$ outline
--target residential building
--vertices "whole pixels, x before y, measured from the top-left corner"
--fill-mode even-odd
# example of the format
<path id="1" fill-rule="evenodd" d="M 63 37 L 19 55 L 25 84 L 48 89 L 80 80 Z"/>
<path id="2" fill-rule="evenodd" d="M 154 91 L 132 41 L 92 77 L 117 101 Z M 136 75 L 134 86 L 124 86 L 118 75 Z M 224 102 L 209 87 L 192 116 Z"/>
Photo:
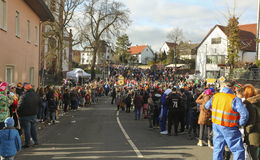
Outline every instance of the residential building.
<path id="1" fill-rule="evenodd" d="M 80 57 L 80 64 L 83 65 L 90 65 L 92 61 L 93 55 L 92 51 L 93 50 L 89 49 L 85 51 L 83 51 L 81 52 Z M 99 57 L 97 54 L 97 59 L 99 59 Z M 96 63 L 97 65 L 97 62 Z"/>
<path id="2" fill-rule="evenodd" d="M 196 57 L 196 46 L 197 48 L 198 44 L 193 44 L 190 42 L 180 42 L 180 44 L 178 44 L 170 42 L 164 42 L 163 46 L 160 48 L 160 52 L 162 53 L 166 53 L 164 54 L 169 55 L 170 51 L 172 51 L 174 52 L 176 49 L 178 53 L 178 58 L 182 60 L 189 59 L 195 59 Z"/>
<path id="3" fill-rule="evenodd" d="M 112 53 L 113 51 L 111 45 L 110 45 L 106 42 L 104 41 L 105 40 L 101 41 L 101 44 L 96 57 L 96 64 L 98 64 L 102 65 L 108 62 L 109 61 L 111 61 L 112 57 Z M 81 65 L 91 65 L 93 57 L 93 52 L 92 48 L 88 48 L 84 51 L 81 51 L 81 55 L 80 62 Z"/>
<path id="4" fill-rule="evenodd" d="M 39 62 L 40 40 L 39 40 L 41 28 L 41 23 L 48 20 L 52 21 L 54 19 L 53 16 L 48 8 L 42 0 L 0 0 L 0 48 L 1 52 L 0 67 L 0 81 L 7 81 L 8 83 L 27 82 L 31 83 L 37 88 L 39 84 Z"/>
<path id="5" fill-rule="evenodd" d="M 167 54 L 165 55 L 169 55 L 170 50 L 174 50 L 174 48 L 178 45 L 176 43 L 168 42 L 164 42 L 163 46 L 160 48 L 160 52 L 163 53 L 163 52 Z"/>
<path id="6" fill-rule="evenodd" d="M 47 5 L 54 16 L 56 22 L 52 23 L 48 22 L 43 24 L 42 29 L 42 33 L 43 31 L 44 35 L 41 40 L 44 44 L 43 46 L 42 44 L 41 52 L 40 67 L 44 74 L 42 76 L 41 82 L 44 83 L 45 79 L 56 79 L 55 74 L 60 76 L 60 71 L 65 78 L 66 72 L 67 72 L 71 70 L 72 66 L 72 30 L 68 31 L 67 29 L 63 28 L 63 32 L 57 24 L 61 24 L 63 21 L 63 11 L 64 11 L 62 7 L 63 6 L 65 2 L 60 0 L 44 0 L 46 4 Z"/>
<path id="7" fill-rule="evenodd" d="M 72 68 L 72 40 L 73 42 L 72 35 L 72 31 L 71 29 L 69 33 L 67 30 L 65 30 L 64 35 L 64 43 L 63 41 L 64 46 L 64 50 L 62 56 L 62 72 L 65 73 L 71 70 Z"/>
<path id="8" fill-rule="evenodd" d="M 136 63 L 143 64 L 148 64 L 148 62 L 153 60 L 154 56 L 154 52 L 153 51 L 150 47 L 151 46 L 145 45 L 135 45 L 137 46 L 132 46 L 130 47 L 128 52 L 133 56 L 136 57 Z"/>
<path id="9" fill-rule="evenodd" d="M 81 53 L 82 51 L 77 50 L 73 50 L 72 53 L 72 61 L 73 63 L 78 65 L 81 64 Z"/>
<path id="10" fill-rule="evenodd" d="M 193 59 L 194 60 L 196 59 L 197 47 L 199 44 L 187 42 L 181 42 L 179 45 L 178 49 L 179 51 L 178 50 L 179 57 L 181 60 L 185 60 L 189 59 L 189 60 Z"/>
<path id="11" fill-rule="evenodd" d="M 222 76 L 226 76 L 228 72 L 228 67 L 225 67 L 228 53 L 228 43 L 226 31 L 226 26 L 216 25 L 206 36 L 199 45 L 197 49 L 196 68 L 197 73 L 203 78 L 216 78 Z M 256 24 L 248 24 L 244 25 L 239 25 L 239 35 L 241 43 L 239 54 L 239 61 L 244 62 L 254 62 L 256 59 Z"/>

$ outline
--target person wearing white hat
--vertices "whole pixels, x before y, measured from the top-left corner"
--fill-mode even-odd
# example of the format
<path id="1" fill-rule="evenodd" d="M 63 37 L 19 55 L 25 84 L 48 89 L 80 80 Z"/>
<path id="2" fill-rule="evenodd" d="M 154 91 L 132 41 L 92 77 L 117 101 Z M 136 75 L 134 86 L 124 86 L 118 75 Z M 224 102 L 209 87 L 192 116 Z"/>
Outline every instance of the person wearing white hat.
<path id="1" fill-rule="evenodd" d="M 166 103 L 166 102 L 168 95 L 173 91 L 170 89 L 166 89 L 164 93 L 161 98 L 161 109 L 159 117 L 160 121 L 160 133 L 163 134 L 168 134 L 168 131 L 166 129 L 166 124 L 168 111 L 168 107 Z"/>

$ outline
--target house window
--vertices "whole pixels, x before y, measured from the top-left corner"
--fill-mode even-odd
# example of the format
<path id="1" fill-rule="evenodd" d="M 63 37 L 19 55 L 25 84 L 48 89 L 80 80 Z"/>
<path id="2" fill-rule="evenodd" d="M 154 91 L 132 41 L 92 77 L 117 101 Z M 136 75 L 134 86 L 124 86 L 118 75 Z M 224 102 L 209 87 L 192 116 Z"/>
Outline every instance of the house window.
<path id="1" fill-rule="evenodd" d="M 85 59 L 83 57 L 82 60 L 82 64 L 84 64 Z"/>
<path id="2" fill-rule="evenodd" d="M 220 76 L 220 72 L 218 71 L 207 71 L 206 73 L 206 77 L 209 78 L 219 78 Z"/>
<path id="3" fill-rule="evenodd" d="M 34 67 L 30 67 L 29 74 L 29 80 L 30 84 L 34 84 Z"/>
<path id="4" fill-rule="evenodd" d="M 39 33 L 38 26 L 35 26 L 35 44 L 38 45 L 39 41 Z"/>
<path id="5" fill-rule="evenodd" d="M 211 44 L 220 44 L 221 42 L 221 37 L 216 37 L 218 38 L 212 38 L 211 40 Z"/>
<path id="6" fill-rule="evenodd" d="M 20 14 L 17 10 L 16 12 L 15 22 L 16 32 L 16 36 L 19 37 L 20 37 Z"/>
<path id="7" fill-rule="evenodd" d="M 27 40 L 29 43 L 31 39 L 30 38 L 31 34 L 30 36 L 31 32 L 30 34 L 31 30 L 30 25 L 31 25 L 29 20 L 27 20 Z"/>
<path id="8" fill-rule="evenodd" d="M 14 80 L 14 66 L 6 66 L 5 75 L 5 81 L 9 83 L 9 84 L 14 82 L 13 78 Z"/>
<path id="9" fill-rule="evenodd" d="M 225 64 L 226 63 L 225 56 L 224 55 L 220 55 L 219 57 L 218 55 L 218 64 Z"/>
<path id="10" fill-rule="evenodd" d="M 217 56 L 213 55 L 207 55 L 207 64 L 217 64 Z"/>
<path id="11" fill-rule="evenodd" d="M 6 0 L 0 0 L 0 29 L 7 30 L 7 15 L 6 10 L 7 12 L 6 5 Z"/>
<path id="12" fill-rule="evenodd" d="M 206 60 L 207 64 L 225 64 L 225 56 L 223 55 L 207 55 L 207 62 Z"/>

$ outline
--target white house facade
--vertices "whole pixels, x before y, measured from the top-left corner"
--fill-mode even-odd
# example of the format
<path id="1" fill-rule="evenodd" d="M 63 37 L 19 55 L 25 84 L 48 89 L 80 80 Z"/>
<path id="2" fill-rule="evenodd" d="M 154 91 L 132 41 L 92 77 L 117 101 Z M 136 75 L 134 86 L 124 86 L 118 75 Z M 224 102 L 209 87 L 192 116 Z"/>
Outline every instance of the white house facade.
<path id="1" fill-rule="evenodd" d="M 222 76 L 226 76 L 228 72 L 228 68 L 222 67 L 226 65 L 227 54 L 228 56 L 227 49 L 228 43 L 227 36 L 225 33 L 225 29 L 226 27 L 218 25 L 216 25 L 208 34 L 203 40 L 198 47 L 197 51 L 196 64 L 196 73 L 202 78 L 216 78 Z M 240 28 L 240 33 L 239 33 L 241 41 L 241 48 L 239 54 L 239 61 L 246 62 L 252 62 L 256 60 L 256 52 L 255 41 L 252 39 L 255 39 L 255 35 L 253 38 L 253 32 L 255 25 L 242 25 L 238 28 Z"/>
<path id="2" fill-rule="evenodd" d="M 150 61 L 152 61 L 154 57 L 154 53 L 152 49 L 147 45 L 142 45 L 140 46 L 131 46 L 129 50 L 129 53 L 133 56 L 137 57 L 137 62 L 140 64 L 146 64 Z"/>
<path id="3" fill-rule="evenodd" d="M 112 57 L 112 50 L 110 46 L 106 46 L 104 50 L 104 51 L 101 52 L 97 54 L 96 60 L 96 64 L 104 64 L 106 60 L 107 61 L 111 61 Z M 93 53 L 92 49 L 88 49 L 85 51 L 81 51 L 80 58 L 80 64 L 83 65 L 90 65 L 92 62 L 93 57 Z"/>
<path id="4" fill-rule="evenodd" d="M 165 55 L 168 55 L 170 50 L 170 49 L 175 48 L 173 47 L 177 45 L 174 43 L 169 42 L 165 42 L 161 48 L 160 47 L 160 52 L 163 52 L 167 54 Z"/>
<path id="5" fill-rule="evenodd" d="M 82 51 L 80 54 L 80 65 L 87 65 L 91 64 L 92 58 L 91 53 L 90 52 Z"/>

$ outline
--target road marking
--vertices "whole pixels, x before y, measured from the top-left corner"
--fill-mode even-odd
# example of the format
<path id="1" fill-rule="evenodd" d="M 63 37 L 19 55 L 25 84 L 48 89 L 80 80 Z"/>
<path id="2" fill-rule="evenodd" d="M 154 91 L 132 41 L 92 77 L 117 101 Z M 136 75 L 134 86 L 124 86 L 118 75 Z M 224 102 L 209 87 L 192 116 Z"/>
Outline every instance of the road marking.
<path id="1" fill-rule="evenodd" d="M 117 111 L 117 122 L 120 128 L 128 142 L 131 146 L 137 155 L 138 158 L 143 158 L 144 156 L 142 154 L 133 142 L 123 127 L 120 121 L 119 116 L 119 111 Z"/>

